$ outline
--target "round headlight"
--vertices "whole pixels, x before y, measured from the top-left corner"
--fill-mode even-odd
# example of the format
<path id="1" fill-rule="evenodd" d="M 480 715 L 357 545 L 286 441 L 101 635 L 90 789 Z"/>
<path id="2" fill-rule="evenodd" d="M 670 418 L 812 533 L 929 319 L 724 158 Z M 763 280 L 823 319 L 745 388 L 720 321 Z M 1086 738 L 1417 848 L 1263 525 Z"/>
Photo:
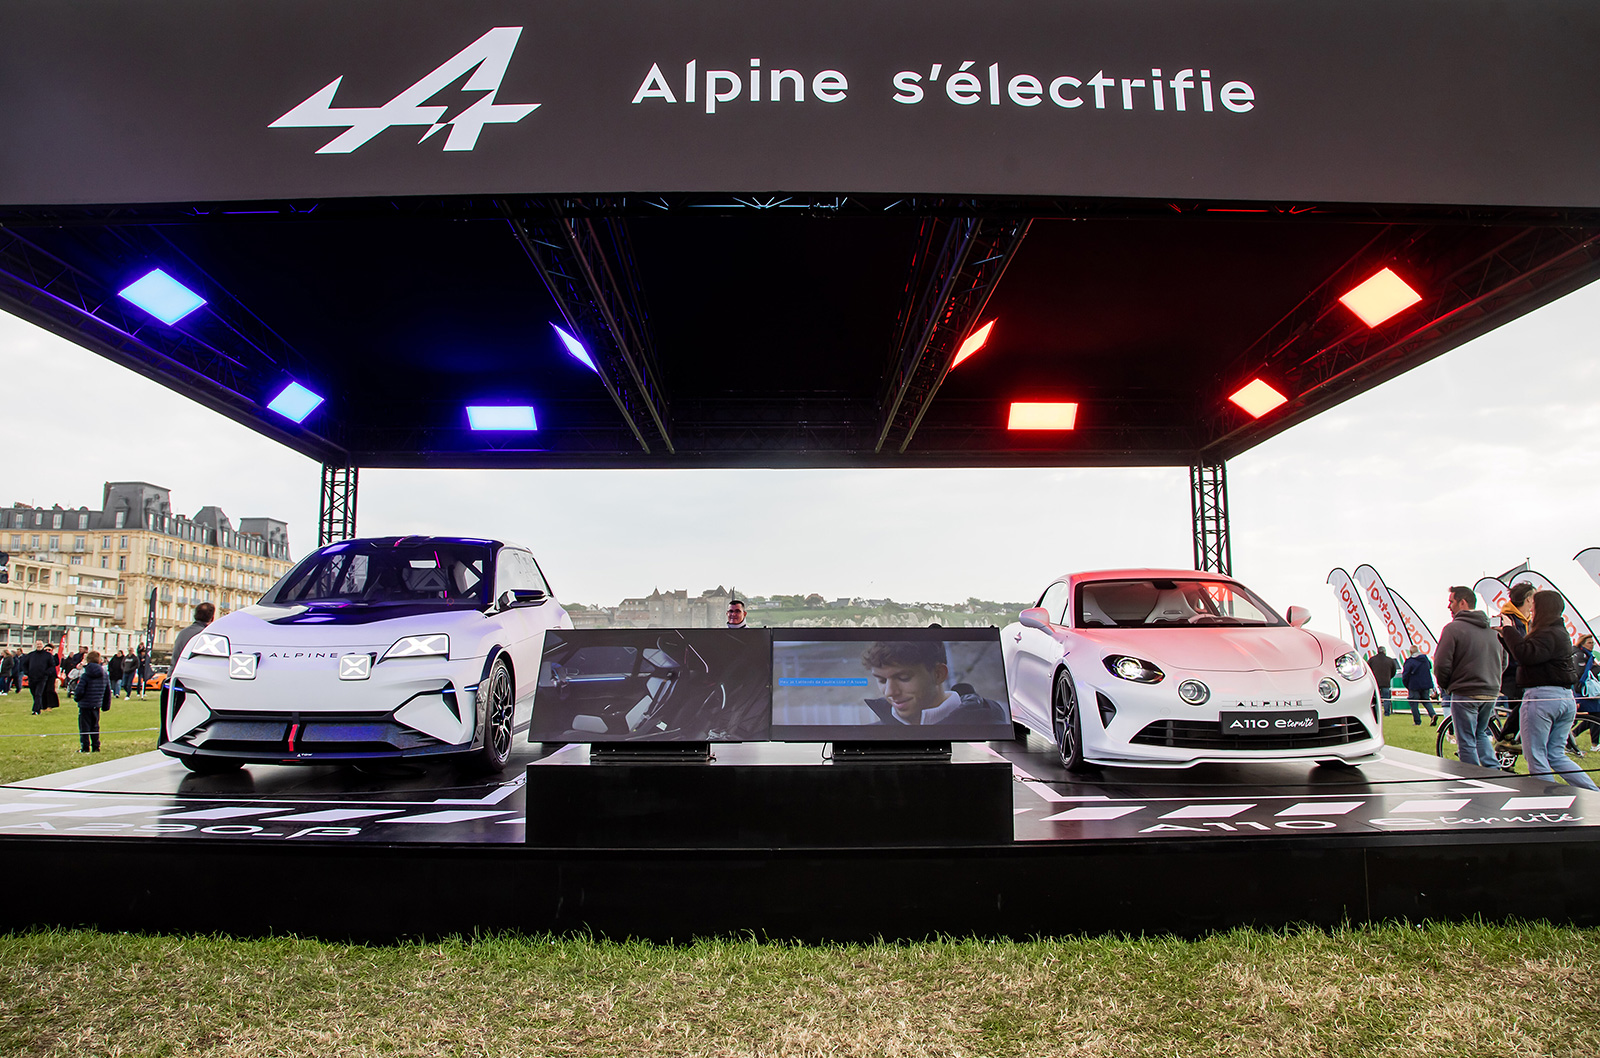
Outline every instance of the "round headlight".
<path id="1" fill-rule="evenodd" d="M 1335 669 L 1341 677 L 1348 681 L 1356 681 L 1367 671 L 1367 667 L 1356 651 L 1349 651 L 1335 660 Z"/>
<path id="2" fill-rule="evenodd" d="M 1318 690 L 1325 702 L 1334 702 L 1340 696 L 1340 688 L 1337 682 L 1329 677 L 1324 677 L 1319 681 Z"/>
<path id="3" fill-rule="evenodd" d="M 1178 694 L 1181 700 L 1190 705 L 1197 706 L 1204 704 L 1210 698 L 1210 692 L 1208 687 L 1199 680 L 1189 679 L 1182 682 L 1178 687 Z"/>
<path id="4" fill-rule="evenodd" d="M 1104 659 L 1104 663 L 1109 672 L 1119 678 L 1130 681 L 1151 684 L 1159 683 L 1164 678 L 1164 674 L 1154 663 L 1130 656 L 1111 655 Z"/>

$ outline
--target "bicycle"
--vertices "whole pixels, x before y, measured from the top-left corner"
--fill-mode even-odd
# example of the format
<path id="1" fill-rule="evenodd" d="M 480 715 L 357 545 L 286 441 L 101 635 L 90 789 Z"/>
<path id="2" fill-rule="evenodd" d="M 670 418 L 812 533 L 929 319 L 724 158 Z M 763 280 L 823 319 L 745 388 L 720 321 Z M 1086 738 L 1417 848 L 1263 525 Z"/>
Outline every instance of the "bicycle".
<path id="1" fill-rule="evenodd" d="M 1488 723 L 1491 740 L 1496 748 L 1497 763 L 1502 770 L 1512 771 L 1521 754 L 1520 743 L 1512 743 L 1506 748 L 1502 748 L 1505 720 L 1509 713 L 1509 708 L 1497 706 L 1494 715 Z M 1436 755 L 1442 758 L 1459 759 L 1452 715 L 1447 709 L 1437 728 Z"/>

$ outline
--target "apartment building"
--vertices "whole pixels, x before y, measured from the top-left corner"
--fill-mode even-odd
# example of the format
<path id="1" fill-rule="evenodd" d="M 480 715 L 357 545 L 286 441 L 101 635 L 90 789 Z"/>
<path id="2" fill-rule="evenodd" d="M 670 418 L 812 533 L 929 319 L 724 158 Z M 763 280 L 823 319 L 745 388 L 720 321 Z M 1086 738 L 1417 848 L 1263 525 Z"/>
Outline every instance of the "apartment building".
<path id="1" fill-rule="evenodd" d="M 15 505 L 0 509 L 0 549 L 10 554 L 10 582 L 0 586 L 0 636 L 6 645 L 30 644 L 38 638 L 57 643 L 64 633 L 70 648 L 81 644 L 98 649 L 124 649 L 142 640 L 155 592 L 155 651 L 159 657 L 179 629 L 191 622 L 194 604 L 211 601 L 221 614 L 251 604 L 292 565 L 286 522 L 269 518 L 244 518 L 236 526 L 217 506 L 206 506 L 192 517 L 172 513 L 170 490 L 145 482 L 106 483 L 100 509 Z"/>

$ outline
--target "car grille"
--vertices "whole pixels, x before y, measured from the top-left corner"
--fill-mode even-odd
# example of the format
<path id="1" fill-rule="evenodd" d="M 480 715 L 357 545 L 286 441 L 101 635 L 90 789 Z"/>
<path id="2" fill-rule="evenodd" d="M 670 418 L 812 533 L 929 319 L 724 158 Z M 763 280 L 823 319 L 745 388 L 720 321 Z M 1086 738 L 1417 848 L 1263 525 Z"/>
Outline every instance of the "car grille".
<path id="1" fill-rule="evenodd" d="M 1337 746 L 1366 740 L 1374 736 L 1354 717 L 1323 718 L 1316 733 L 1296 733 L 1273 737 L 1223 735 L 1219 721 L 1187 720 L 1170 720 L 1158 721 L 1148 725 L 1130 740 L 1132 744 L 1192 749 L 1229 750 L 1282 750 Z"/>
<path id="2" fill-rule="evenodd" d="M 177 741 L 181 743 L 216 752 L 286 752 L 290 725 L 300 724 L 295 740 L 295 751 L 335 754 L 390 753 L 444 745 L 439 740 L 393 721 L 388 716 L 315 714 L 312 719 L 293 714 L 235 714 L 217 713 L 207 722 Z"/>

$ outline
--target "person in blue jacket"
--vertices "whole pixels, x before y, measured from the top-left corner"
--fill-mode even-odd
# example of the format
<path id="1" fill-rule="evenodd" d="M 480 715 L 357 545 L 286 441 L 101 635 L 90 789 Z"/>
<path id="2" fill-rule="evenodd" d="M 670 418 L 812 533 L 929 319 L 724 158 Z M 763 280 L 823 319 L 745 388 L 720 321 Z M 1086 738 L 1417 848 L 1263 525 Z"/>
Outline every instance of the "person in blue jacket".
<path id="1" fill-rule="evenodd" d="M 1415 725 L 1420 725 L 1419 702 L 1426 707 L 1431 719 L 1431 726 L 1437 726 L 1438 716 L 1432 701 L 1434 686 L 1431 661 L 1419 648 L 1413 647 L 1402 668 L 1401 676 L 1405 686 Z"/>
<path id="2" fill-rule="evenodd" d="M 73 689 L 72 696 L 76 699 L 79 709 L 80 753 L 101 752 L 99 722 L 101 710 L 109 708 L 111 694 L 109 681 L 99 651 L 87 651 L 85 668 Z"/>

